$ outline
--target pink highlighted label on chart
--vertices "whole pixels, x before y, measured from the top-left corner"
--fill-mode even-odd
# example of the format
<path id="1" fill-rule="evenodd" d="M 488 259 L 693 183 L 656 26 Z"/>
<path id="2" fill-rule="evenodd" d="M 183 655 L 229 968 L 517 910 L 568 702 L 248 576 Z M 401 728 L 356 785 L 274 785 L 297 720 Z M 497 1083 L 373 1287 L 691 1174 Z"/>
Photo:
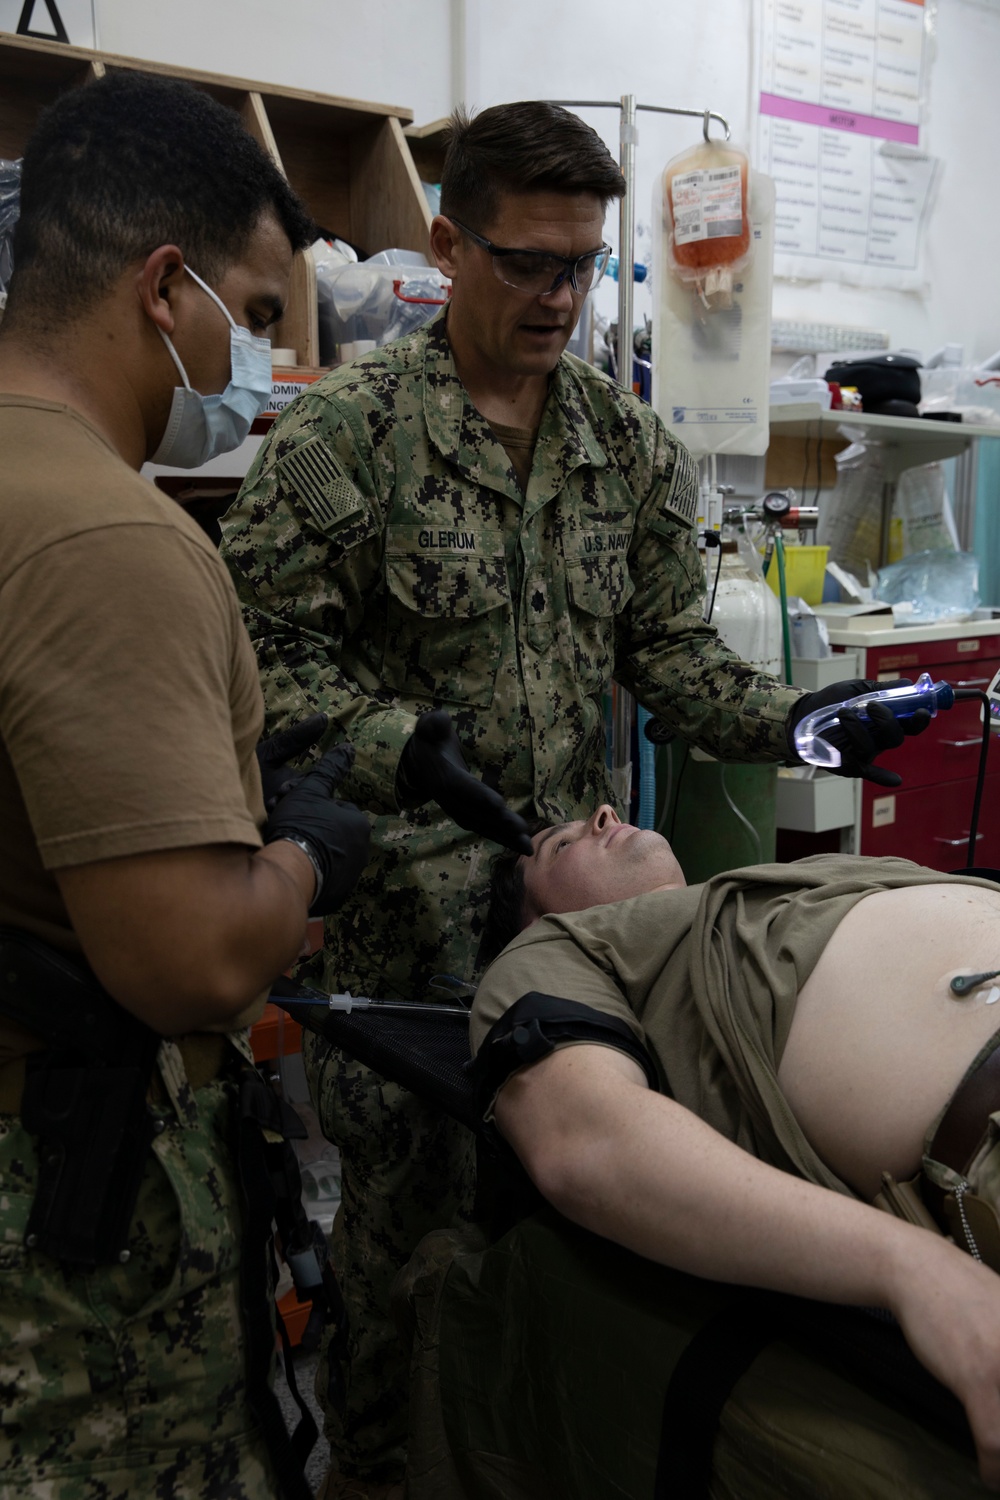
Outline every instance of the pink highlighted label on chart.
<path id="1" fill-rule="evenodd" d="M 829 107 L 762 92 L 760 96 L 760 113 L 770 116 L 829 129 L 841 130 L 916 146 L 919 142 L 919 126 Z"/>

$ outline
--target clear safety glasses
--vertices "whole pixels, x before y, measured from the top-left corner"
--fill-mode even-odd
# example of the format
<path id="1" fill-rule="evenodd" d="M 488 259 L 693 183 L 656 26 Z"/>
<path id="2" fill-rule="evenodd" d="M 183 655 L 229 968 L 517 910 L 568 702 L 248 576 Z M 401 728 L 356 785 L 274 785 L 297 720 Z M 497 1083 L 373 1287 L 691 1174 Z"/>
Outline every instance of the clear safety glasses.
<path id="1" fill-rule="evenodd" d="M 535 296 L 543 296 L 553 292 L 567 279 L 574 292 L 583 296 L 598 285 L 606 271 L 611 253 L 611 246 L 605 243 L 598 249 L 576 257 L 569 257 L 538 250 L 500 247 L 452 217 L 452 222 L 491 257 L 494 273 L 500 281 L 518 291 Z"/>

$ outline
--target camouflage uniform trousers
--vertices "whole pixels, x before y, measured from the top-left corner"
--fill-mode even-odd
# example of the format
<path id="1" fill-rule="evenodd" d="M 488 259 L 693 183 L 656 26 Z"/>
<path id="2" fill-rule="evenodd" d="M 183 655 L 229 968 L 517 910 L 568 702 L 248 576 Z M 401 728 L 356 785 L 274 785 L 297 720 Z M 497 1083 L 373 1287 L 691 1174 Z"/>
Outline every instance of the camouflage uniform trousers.
<path id="1" fill-rule="evenodd" d="M 321 1350 L 316 1386 L 335 1469 L 379 1482 L 402 1479 L 406 1453 L 409 1359 L 391 1313 L 390 1294 L 395 1278 L 426 1233 L 469 1218 L 475 1182 L 474 1138 L 466 1128 L 308 1032 L 303 1047 L 312 1100 L 325 1135 L 340 1147 L 342 1167 L 342 1201 L 332 1232 L 332 1256 L 348 1314 L 346 1345 L 329 1329 Z"/>
<path id="2" fill-rule="evenodd" d="M 22 1242 L 34 1190 L 36 1146 L 16 1115 L 0 1114 L 0 1492 L 0 1500 L 263 1500 L 279 1494 L 270 1463 L 247 1406 L 238 1294 L 240 1239 L 239 1190 L 229 1151 L 230 1086 L 219 1079 L 185 1095 L 185 1119 L 168 1102 L 155 1110 L 164 1127 L 153 1142 L 129 1235 L 129 1262 L 85 1271 L 27 1251 Z"/>

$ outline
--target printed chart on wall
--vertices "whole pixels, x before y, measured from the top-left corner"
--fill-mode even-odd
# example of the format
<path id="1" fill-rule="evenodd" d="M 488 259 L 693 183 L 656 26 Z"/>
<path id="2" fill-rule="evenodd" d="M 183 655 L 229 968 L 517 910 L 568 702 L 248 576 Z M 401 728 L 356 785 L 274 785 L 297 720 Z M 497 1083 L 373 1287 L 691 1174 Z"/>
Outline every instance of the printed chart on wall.
<path id="1" fill-rule="evenodd" d="M 775 275 L 786 277 L 835 280 L 862 286 L 913 289 L 922 285 L 923 232 L 939 163 L 927 152 L 923 127 L 932 5 L 924 0 L 755 0 L 755 98 L 757 102 L 757 164 L 776 184 Z"/>

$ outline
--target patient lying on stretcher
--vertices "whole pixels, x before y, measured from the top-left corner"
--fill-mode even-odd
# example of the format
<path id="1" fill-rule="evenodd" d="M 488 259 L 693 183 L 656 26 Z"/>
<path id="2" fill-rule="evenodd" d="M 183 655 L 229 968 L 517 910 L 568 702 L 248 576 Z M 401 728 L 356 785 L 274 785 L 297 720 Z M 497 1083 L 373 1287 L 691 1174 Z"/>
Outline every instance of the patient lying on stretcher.
<path id="1" fill-rule="evenodd" d="M 965 1402 L 986 1483 L 1000 1489 L 1000 1278 L 973 1258 L 978 1251 L 1000 1267 L 1000 1228 L 990 1210 L 1000 1199 L 1000 1146 L 991 1150 L 989 1112 L 1000 1109 L 1000 1081 L 990 1084 L 991 1041 L 1000 1026 L 1000 987 L 983 977 L 1000 968 L 1000 886 L 923 869 L 904 861 L 829 856 L 738 871 L 689 888 L 665 839 L 622 823 L 604 806 L 588 820 L 544 830 L 533 837 L 534 853 L 499 871 L 492 904 L 496 924 L 524 930 L 487 971 L 473 1007 L 472 1043 L 493 1098 L 494 1118 L 544 1195 L 571 1219 L 656 1260 L 697 1274 L 834 1301 L 891 1307 L 917 1356 Z M 931 1185 L 923 1190 L 935 1214 L 971 1254 L 941 1236 L 873 1209 L 864 1201 L 918 1174 L 923 1160 Z"/>

